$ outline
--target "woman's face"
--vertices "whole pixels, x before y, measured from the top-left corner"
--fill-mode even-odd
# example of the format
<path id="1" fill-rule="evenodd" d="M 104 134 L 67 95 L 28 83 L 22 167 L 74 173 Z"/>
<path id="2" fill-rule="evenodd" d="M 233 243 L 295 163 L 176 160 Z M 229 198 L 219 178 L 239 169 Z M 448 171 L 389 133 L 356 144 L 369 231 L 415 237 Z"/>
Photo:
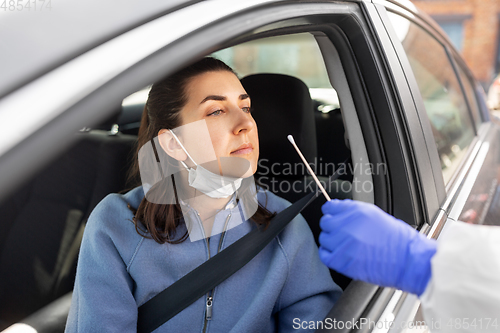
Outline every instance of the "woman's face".
<path id="1" fill-rule="evenodd" d="M 186 88 L 187 102 L 180 114 L 182 126 L 200 120 L 205 120 L 216 157 L 219 162 L 219 169 L 223 175 L 237 177 L 241 176 L 248 177 L 254 174 L 257 168 L 259 149 L 257 126 L 250 112 L 250 100 L 239 80 L 233 73 L 226 71 L 218 71 L 201 74 L 191 79 Z M 186 148 L 190 154 L 196 153 L 196 146 L 200 144 L 200 140 L 194 132 L 193 135 L 182 135 L 185 142 Z M 241 165 L 242 159 L 247 160 L 244 174 L 240 171 L 236 171 L 237 165 Z M 241 159 L 228 159 L 224 157 L 237 157 Z M 236 166 L 228 169 L 228 165 Z M 251 166 L 248 170 L 248 161 Z"/>

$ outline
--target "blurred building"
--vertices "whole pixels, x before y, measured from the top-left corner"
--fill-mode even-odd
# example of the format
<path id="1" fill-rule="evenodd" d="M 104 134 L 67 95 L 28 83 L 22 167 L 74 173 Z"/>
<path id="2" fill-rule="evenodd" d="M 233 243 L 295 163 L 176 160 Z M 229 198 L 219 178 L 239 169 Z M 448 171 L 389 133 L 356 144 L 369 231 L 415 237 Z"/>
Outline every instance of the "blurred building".
<path id="1" fill-rule="evenodd" d="M 500 7 L 500 0 L 411 0 L 416 6 L 431 16 L 443 29 L 448 35 L 455 46 L 459 50 L 476 77 L 483 85 L 487 89 L 489 85 L 500 71 L 500 62 L 499 41 L 500 35 L 499 31 Z"/>

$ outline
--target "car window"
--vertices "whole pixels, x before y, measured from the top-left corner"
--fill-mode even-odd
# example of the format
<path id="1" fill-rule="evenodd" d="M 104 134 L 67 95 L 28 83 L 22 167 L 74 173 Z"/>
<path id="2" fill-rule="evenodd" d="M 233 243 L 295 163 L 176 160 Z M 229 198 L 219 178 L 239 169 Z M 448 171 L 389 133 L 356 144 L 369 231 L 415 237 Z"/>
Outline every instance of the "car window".
<path id="1" fill-rule="evenodd" d="M 473 123 L 459 82 L 444 46 L 418 25 L 396 14 L 388 13 L 391 21 L 407 55 L 415 76 L 431 125 L 440 158 L 445 183 L 447 183 L 458 166 L 475 134 Z"/>
<path id="2" fill-rule="evenodd" d="M 459 74 L 469 105 L 472 113 L 476 127 L 478 129 L 482 121 L 480 113 L 479 105 L 475 93 L 474 85 L 468 77 L 465 72 L 463 68 L 456 61 L 457 65 L 457 70 Z"/>
<path id="3" fill-rule="evenodd" d="M 215 52 L 213 56 L 225 62 L 237 72 L 240 77 L 258 73 L 274 73 L 285 74 L 299 78 L 308 86 L 313 99 L 322 102 L 320 109 L 326 112 L 338 108 L 339 104 L 336 91 L 331 86 L 319 48 L 313 36 L 308 33 L 294 34 L 260 39 Z"/>

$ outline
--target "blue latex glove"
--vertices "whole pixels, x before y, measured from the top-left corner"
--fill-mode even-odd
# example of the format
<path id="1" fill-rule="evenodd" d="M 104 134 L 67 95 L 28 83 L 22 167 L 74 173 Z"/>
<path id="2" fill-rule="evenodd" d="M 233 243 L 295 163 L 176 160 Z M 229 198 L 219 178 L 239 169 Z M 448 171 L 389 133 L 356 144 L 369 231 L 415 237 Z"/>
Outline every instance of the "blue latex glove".
<path id="1" fill-rule="evenodd" d="M 394 287 L 420 296 L 424 291 L 431 276 L 431 265 L 430 261 L 436 250 L 436 241 L 425 237 L 407 224 L 386 213 L 374 205 L 352 200 L 340 200 L 334 199 L 324 204 L 322 208 L 324 215 L 320 221 L 321 233 L 319 237 L 320 246 L 319 253 L 322 262 L 329 267 L 351 278 L 383 286 Z"/>

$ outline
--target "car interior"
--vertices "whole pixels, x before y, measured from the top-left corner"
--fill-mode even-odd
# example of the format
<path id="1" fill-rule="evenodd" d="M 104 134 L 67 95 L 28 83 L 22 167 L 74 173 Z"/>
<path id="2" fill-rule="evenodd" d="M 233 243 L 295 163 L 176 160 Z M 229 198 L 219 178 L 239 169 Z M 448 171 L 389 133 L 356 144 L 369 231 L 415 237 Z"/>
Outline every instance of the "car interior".
<path id="1" fill-rule="evenodd" d="M 127 172 L 136 149 L 136 140 L 148 89 L 146 88 L 126 98 L 111 118 L 98 126 L 84 128 L 75 134 L 78 138 L 77 143 L 38 173 L 0 204 L 0 215 L 2 219 L 0 226 L 0 331 L 16 322 L 54 318 L 64 327 L 75 276 L 79 247 L 87 219 L 93 209 L 107 194 L 126 191 L 134 185 L 127 181 Z M 260 162 L 255 177 L 261 186 L 293 203 L 314 188 L 312 179 L 286 137 L 292 135 L 308 161 L 315 164 L 317 176 L 324 182 L 343 164 L 345 168 L 340 178 L 325 188 L 332 198 L 359 198 L 361 194 L 352 193 L 353 172 L 350 167 L 353 157 L 352 146 L 361 144 L 351 139 L 345 126 L 354 123 L 355 112 L 345 112 L 354 107 L 341 69 L 332 73 L 332 68 L 338 68 L 335 57 L 325 62 L 321 54 L 328 47 L 333 48 L 333 44 L 320 41 L 323 36 L 309 33 L 264 38 L 223 49 L 211 55 L 224 61 L 236 71 L 252 101 L 253 115 L 259 128 Z M 317 241 L 320 230 L 321 205 L 326 201 L 321 195 L 302 212 Z M 345 290 L 351 280 L 333 271 L 333 280 Z"/>

